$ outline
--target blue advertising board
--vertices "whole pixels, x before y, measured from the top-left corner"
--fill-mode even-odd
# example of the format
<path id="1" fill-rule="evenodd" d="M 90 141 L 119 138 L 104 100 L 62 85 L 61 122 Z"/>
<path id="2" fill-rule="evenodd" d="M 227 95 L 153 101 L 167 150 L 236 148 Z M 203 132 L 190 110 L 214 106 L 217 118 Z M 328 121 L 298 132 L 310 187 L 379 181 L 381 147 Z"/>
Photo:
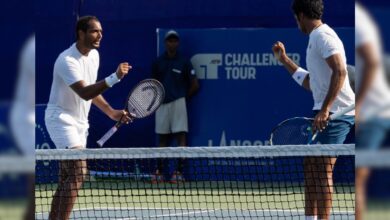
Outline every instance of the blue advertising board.
<path id="1" fill-rule="evenodd" d="M 305 90 L 294 82 L 283 66 L 275 58 L 270 47 L 277 41 L 283 42 L 289 55 L 298 65 L 305 67 L 305 54 L 308 38 L 297 29 L 259 29 L 248 28 L 246 29 L 176 29 L 180 36 L 180 52 L 190 58 L 200 81 L 200 89 L 197 95 L 188 102 L 189 108 L 189 134 L 192 146 L 247 145 L 266 145 L 273 127 L 283 120 L 291 117 L 302 116 L 311 117 L 313 104 L 311 93 Z M 336 31 L 344 43 L 349 65 L 354 63 L 354 28 L 337 28 Z M 164 52 L 164 35 L 170 29 L 158 29 L 158 56 Z"/>
<path id="2" fill-rule="evenodd" d="M 225 146 L 268 145 L 271 131 L 279 122 L 291 117 L 302 116 L 309 117 L 313 116 L 311 111 L 313 103 L 311 94 L 295 83 L 280 62 L 276 60 L 271 49 L 273 44 L 277 41 L 283 42 L 286 48 L 288 56 L 297 64 L 305 68 L 305 54 L 308 38 L 297 29 L 258 29 L 248 28 L 246 29 L 176 29 L 180 36 L 180 46 L 179 51 L 190 59 L 200 82 L 200 91 L 192 100 L 188 100 L 189 114 L 189 134 L 191 146 Z M 354 64 L 354 28 L 339 28 L 335 30 L 344 42 L 349 64 Z M 169 29 L 157 29 L 158 41 L 158 56 L 165 52 L 164 37 Z M 233 171 L 238 168 L 233 165 L 216 160 L 217 164 L 217 170 L 228 170 Z M 298 170 L 289 170 L 285 173 L 300 173 L 302 160 L 294 160 L 290 168 L 286 167 L 281 169 L 289 169 L 294 168 Z M 276 159 L 269 163 L 274 165 L 255 168 L 267 172 L 273 169 L 283 162 Z M 353 161 L 349 160 L 351 175 L 346 180 L 339 176 L 335 176 L 336 182 L 338 179 L 349 182 L 354 182 L 353 167 Z M 196 170 L 195 173 L 213 173 L 214 166 L 210 166 L 208 172 L 201 170 Z M 213 177 L 219 179 L 224 179 L 228 176 L 218 175 L 217 171 Z M 196 164 L 203 161 L 188 161 L 194 164 L 194 169 L 201 169 Z M 281 175 L 281 179 L 289 180 L 289 175 Z M 197 176 L 196 179 L 210 178 L 210 174 L 206 177 Z M 263 178 L 262 181 L 269 181 L 273 178 Z M 344 169 L 347 167 L 336 167 L 335 169 Z M 260 177 L 248 177 L 252 180 Z M 196 178 L 189 175 L 188 179 Z M 302 175 L 296 180 L 302 180 Z M 344 164 L 343 160 L 338 164 Z"/>

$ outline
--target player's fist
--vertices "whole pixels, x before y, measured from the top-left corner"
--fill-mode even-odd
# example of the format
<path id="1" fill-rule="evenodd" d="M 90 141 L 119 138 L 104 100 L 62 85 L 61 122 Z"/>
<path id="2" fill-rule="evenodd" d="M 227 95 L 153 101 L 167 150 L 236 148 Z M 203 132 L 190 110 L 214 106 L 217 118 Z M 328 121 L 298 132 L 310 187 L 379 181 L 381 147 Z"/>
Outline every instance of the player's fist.
<path id="1" fill-rule="evenodd" d="M 280 61 L 285 57 L 286 57 L 286 51 L 283 43 L 279 41 L 278 41 L 273 45 L 272 50 L 273 52 L 275 57 Z"/>
<path id="2" fill-rule="evenodd" d="M 121 79 L 126 75 L 128 74 L 128 73 L 132 68 L 132 66 L 128 64 L 130 63 L 124 62 L 119 64 L 116 72 L 118 78 Z"/>

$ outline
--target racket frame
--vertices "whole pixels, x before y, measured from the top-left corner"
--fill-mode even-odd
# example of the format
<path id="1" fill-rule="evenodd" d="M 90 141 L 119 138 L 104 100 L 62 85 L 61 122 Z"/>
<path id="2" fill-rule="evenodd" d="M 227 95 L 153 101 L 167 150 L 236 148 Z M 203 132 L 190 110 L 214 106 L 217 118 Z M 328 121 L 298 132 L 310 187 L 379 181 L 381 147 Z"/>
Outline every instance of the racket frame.
<path id="1" fill-rule="evenodd" d="M 271 133 L 270 140 L 270 145 L 273 145 L 273 140 L 274 132 L 281 126 L 285 123 L 291 120 L 300 119 L 306 120 L 311 122 L 311 124 L 314 120 L 313 118 L 301 117 L 296 117 L 288 119 L 287 119 L 278 124 L 272 131 Z M 355 106 L 355 104 L 353 104 L 349 106 L 331 115 L 330 114 L 329 121 L 330 121 L 334 120 L 340 117 L 353 110 L 354 110 Z M 307 144 L 309 145 L 313 143 L 313 142 L 316 138 L 318 134 L 318 131 L 315 131 L 312 135 L 311 139 Z"/>
<path id="2" fill-rule="evenodd" d="M 163 86 L 158 80 L 152 79 L 145 79 L 140 82 L 135 86 L 133 88 L 129 93 L 126 99 L 124 111 L 126 111 L 129 115 L 130 113 L 128 107 L 129 100 L 134 91 L 141 85 L 146 83 L 148 81 L 152 81 L 157 84 L 162 88 L 161 100 L 157 107 L 155 109 L 151 114 L 157 110 L 162 103 L 164 99 L 165 95 L 164 87 Z M 114 135 L 117 131 L 124 123 L 122 123 L 122 119 L 124 116 L 124 114 L 123 114 L 120 119 L 120 120 L 116 122 L 116 124 L 105 133 L 97 142 L 97 143 L 101 148 L 107 140 Z M 138 115 L 134 115 L 133 118 L 138 118 L 136 119 L 142 118 L 148 116 L 148 115 L 141 117 L 136 116 Z"/>

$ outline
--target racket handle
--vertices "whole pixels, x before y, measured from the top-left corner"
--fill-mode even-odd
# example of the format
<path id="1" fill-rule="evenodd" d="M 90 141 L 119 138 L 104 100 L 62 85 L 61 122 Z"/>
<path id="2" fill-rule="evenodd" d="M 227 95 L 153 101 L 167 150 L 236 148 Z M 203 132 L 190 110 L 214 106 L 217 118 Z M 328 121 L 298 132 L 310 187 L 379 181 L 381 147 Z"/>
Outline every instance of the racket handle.
<path id="1" fill-rule="evenodd" d="M 309 145 L 313 143 L 316 138 L 318 134 L 317 130 L 315 133 L 314 131 L 313 137 L 312 135 L 311 139 L 308 144 L 309 144 Z"/>
<path id="2" fill-rule="evenodd" d="M 117 126 L 114 126 L 104 134 L 97 142 L 97 143 L 101 148 L 107 140 L 118 130 Z"/>

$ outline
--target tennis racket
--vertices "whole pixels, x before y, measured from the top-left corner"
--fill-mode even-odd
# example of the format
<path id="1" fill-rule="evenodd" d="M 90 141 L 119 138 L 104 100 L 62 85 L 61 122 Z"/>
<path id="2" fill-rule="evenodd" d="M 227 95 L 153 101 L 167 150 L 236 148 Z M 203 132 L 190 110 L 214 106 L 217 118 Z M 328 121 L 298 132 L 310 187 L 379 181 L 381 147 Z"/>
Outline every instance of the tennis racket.
<path id="1" fill-rule="evenodd" d="M 295 117 L 286 120 L 277 125 L 273 130 L 271 134 L 270 141 L 270 145 L 297 145 L 310 144 L 316 139 L 318 132 L 313 132 L 312 125 L 314 120 L 313 118 L 299 117 Z M 342 110 L 331 115 L 329 120 L 334 120 L 347 113 L 353 110 L 355 106 L 355 104 L 347 107 Z"/>
<path id="2" fill-rule="evenodd" d="M 164 99 L 165 95 L 165 91 L 163 85 L 158 81 L 154 79 L 145 79 L 137 84 L 132 90 L 129 94 L 125 104 L 125 110 L 129 113 L 134 115 L 134 118 L 138 118 L 137 119 L 146 117 L 154 113 L 161 104 Z M 118 129 L 122 124 L 120 119 L 118 122 L 97 141 L 97 143 L 101 148 L 104 144 Z"/>

